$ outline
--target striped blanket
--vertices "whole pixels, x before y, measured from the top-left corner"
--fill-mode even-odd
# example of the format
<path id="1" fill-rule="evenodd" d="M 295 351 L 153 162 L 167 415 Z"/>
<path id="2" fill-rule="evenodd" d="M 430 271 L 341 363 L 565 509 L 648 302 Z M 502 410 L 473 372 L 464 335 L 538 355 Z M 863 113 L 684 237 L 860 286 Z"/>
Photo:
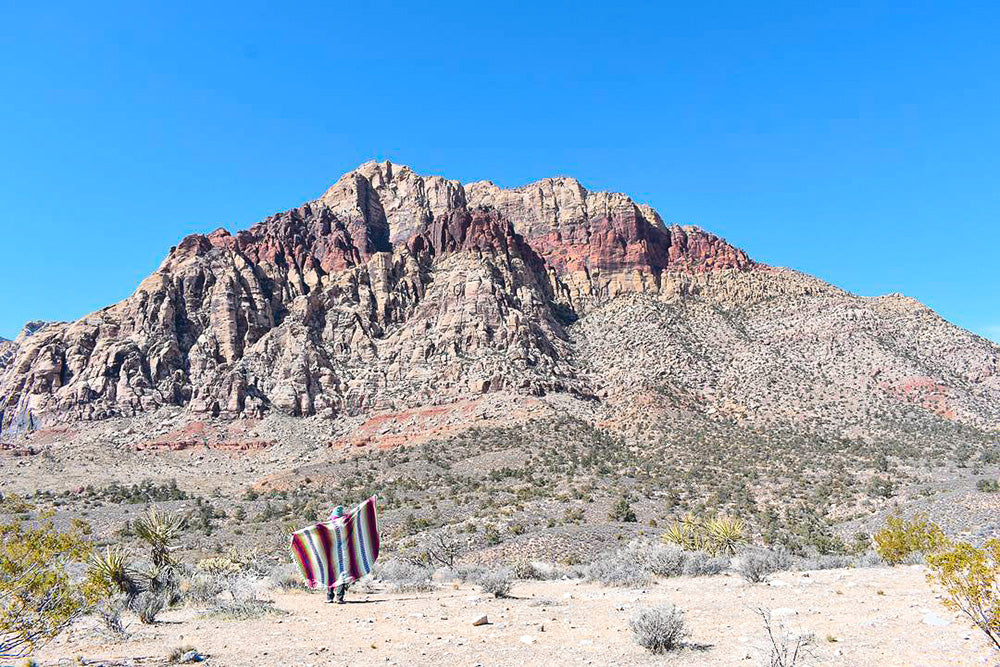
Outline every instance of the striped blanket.
<path id="1" fill-rule="evenodd" d="M 350 583 L 365 576 L 371 572 L 379 552 L 379 538 L 376 514 L 376 497 L 372 496 L 342 517 L 319 523 L 293 533 L 291 543 L 293 554 L 308 585 L 313 588 L 326 588 Z"/>

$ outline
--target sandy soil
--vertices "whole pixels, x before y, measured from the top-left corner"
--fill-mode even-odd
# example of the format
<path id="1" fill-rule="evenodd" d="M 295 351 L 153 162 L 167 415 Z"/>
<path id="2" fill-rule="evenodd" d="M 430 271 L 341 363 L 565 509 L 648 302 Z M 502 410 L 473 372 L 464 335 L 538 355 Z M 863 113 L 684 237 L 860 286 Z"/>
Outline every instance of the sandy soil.
<path id="1" fill-rule="evenodd" d="M 352 592 L 346 605 L 327 605 L 319 593 L 271 591 L 273 601 L 288 614 L 240 622 L 206 617 L 193 608 L 164 612 L 156 626 L 131 625 L 132 639 L 112 644 L 98 637 L 87 620 L 36 656 L 43 665 L 69 664 L 79 655 L 91 664 L 161 664 L 172 648 L 189 644 L 208 656 L 206 665 L 485 665 L 759 665 L 766 655 L 762 622 L 754 610 L 765 606 L 789 631 L 814 633 L 813 658 L 805 664 L 876 666 L 1000 665 L 1000 655 L 979 631 L 942 606 L 920 566 L 782 573 L 766 584 L 749 584 L 734 575 L 660 580 L 645 590 L 614 589 L 577 581 L 519 582 L 512 589 L 513 599 L 489 599 L 473 586 L 444 583 L 431 593 L 391 594 L 376 584 L 369 593 Z M 669 656 L 655 657 L 634 643 L 627 621 L 637 607 L 669 602 L 683 607 L 691 634 L 688 647 Z M 472 620 L 487 613 L 489 625 L 473 627 Z"/>

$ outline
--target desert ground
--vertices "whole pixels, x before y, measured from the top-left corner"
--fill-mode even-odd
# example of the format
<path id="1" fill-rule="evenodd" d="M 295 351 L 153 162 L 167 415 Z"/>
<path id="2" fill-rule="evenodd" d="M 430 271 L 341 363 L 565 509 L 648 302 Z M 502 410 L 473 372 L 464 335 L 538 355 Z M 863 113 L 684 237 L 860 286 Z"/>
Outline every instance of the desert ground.
<path id="1" fill-rule="evenodd" d="M 1000 656 L 980 632 L 945 607 L 927 579 L 922 565 L 778 573 L 764 584 L 749 584 L 735 574 L 659 579 L 645 589 L 611 588 L 580 580 L 517 581 L 507 599 L 485 595 L 474 585 L 441 579 L 429 593 L 391 593 L 381 584 L 359 583 L 348 595 L 348 605 L 328 605 L 319 592 L 274 590 L 263 592 L 281 612 L 250 620 L 216 619 L 193 607 L 163 612 L 155 625 L 132 624 L 128 641 L 110 643 L 99 634 L 94 621 L 84 620 L 37 656 L 40 665 L 160 665 L 175 648 L 194 649 L 211 665 L 239 667 L 253 665 L 637 665 L 764 665 L 770 649 L 758 609 L 770 609 L 773 621 L 789 634 L 809 636 L 808 655 L 797 664 L 880 666 L 1000 665 Z M 627 621 L 637 608 L 668 603 L 683 608 L 690 634 L 683 649 L 656 657 L 635 643 Z M 483 614 L 490 620 L 487 625 L 472 625 Z"/>

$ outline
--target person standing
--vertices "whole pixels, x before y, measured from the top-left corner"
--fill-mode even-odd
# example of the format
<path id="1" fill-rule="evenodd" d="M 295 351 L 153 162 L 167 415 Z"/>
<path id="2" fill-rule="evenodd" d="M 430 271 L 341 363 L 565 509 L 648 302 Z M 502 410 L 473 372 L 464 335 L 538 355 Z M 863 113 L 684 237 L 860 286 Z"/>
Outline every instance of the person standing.
<path id="1" fill-rule="evenodd" d="M 333 603 L 335 600 L 335 593 L 334 588 L 336 588 L 336 604 L 345 604 L 345 595 L 349 584 L 343 583 L 335 587 L 330 585 L 327 589 L 327 603 Z M 344 517 L 344 509 L 342 505 L 337 505 L 329 517 L 329 521 L 333 521 Z"/>

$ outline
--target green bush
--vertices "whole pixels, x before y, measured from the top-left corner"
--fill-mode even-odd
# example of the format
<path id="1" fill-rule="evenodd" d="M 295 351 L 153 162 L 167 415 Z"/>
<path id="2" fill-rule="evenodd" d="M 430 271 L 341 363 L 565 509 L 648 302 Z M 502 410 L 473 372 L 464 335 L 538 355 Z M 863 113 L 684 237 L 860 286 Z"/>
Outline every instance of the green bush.
<path id="1" fill-rule="evenodd" d="M 876 553 L 887 563 L 891 565 L 899 564 L 912 555 L 932 553 L 946 544 L 946 538 L 939 526 L 919 514 L 908 520 L 898 516 L 888 518 L 885 527 L 874 534 Z"/>
<path id="2" fill-rule="evenodd" d="M 609 518 L 614 521 L 627 522 L 634 523 L 638 521 L 635 513 L 631 506 L 628 496 L 622 496 L 613 507 L 609 514 Z"/>
<path id="3" fill-rule="evenodd" d="M 90 558 L 92 547 L 79 531 L 63 532 L 56 530 L 51 519 L 47 518 L 39 528 L 26 528 L 19 520 L 0 525 L 0 658 L 20 658 L 36 650 L 52 639 L 105 594 L 104 587 L 91 579 L 80 582 L 71 581 L 66 568 L 70 563 L 86 563 Z"/>
<path id="4" fill-rule="evenodd" d="M 946 605 L 965 614 L 975 625 L 983 631 L 996 647 L 1000 650 L 1000 539 L 995 538 L 986 542 L 981 549 L 964 542 L 951 544 L 926 557 L 932 572 L 928 577 L 941 584 L 947 593 Z"/>
<path id="5" fill-rule="evenodd" d="M 991 493 L 1000 492 L 1000 481 L 993 479 L 982 478 L 977 481 L 976 487 L 978 491 Z"/>

